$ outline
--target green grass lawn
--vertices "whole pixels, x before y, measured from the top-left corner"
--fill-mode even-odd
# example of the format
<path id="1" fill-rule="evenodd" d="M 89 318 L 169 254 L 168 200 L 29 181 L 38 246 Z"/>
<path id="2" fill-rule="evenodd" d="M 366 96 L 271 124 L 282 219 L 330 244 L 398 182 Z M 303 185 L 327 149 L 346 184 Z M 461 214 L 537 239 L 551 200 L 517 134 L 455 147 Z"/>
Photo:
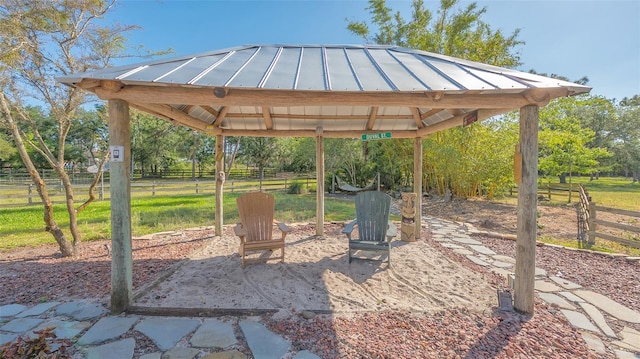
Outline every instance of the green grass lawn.
<path id="1" fill-rule="evenodd" d="M 214 224 L 215 197 L 210 194 L 196 194 L 158 195 L 154 196 L 150 195 L 132 198 L 132 230 L 134 237 L 152 233 Z M 42 204 L 37 204 L 16 207 L 0 208 L 0 252 L 16 247 L 31 246 L 48 243 L 55 243 L 51 235 L 44 231 Z M 591 182 L 588 177 L 573 178 L 573 183 L 582 183 L 587 189 L 592 198 L 598 205 L 640 211 L 640 183 L 633 183 L 628 179 L 602 177 Z M 316 193 L 294 195 L 275 190 L 276 204 L 276 219 L 287 223 L 314 222 L 316 212 Z M 110 239 L 110 201 L 96 201 L 78 214 L 78 224 L 84 240 Z M 354 217 L 355 211 L 353 202 L 329 197 L 325 197 L 325 221 L 346 221 Z M 224 194 L 224 224 L 233 224 L 239 220 L 235 202 L 240 193 L 236 192 Z M 68 236 L 68 219 L 65 206 L 60 204 L 53 207 L 56 220 Z M 577 241 L 563 241 L 562 245 L 577 246 Z M 620 249 L 607 247 L 603 248 L 593 248 L 608 251 Z M 555 204 L 567 204 L 555 198 Z M 552 237 L 544 241 L 557 242 Z M 505 198 L 506 202 L 515 198 Z"/>
<path id="2" fill-rule="evenodd" d="M 630 179 L 626 179 L 618 177 L 601 177 L 592 181 L 589 180 L 589 177 L 579 177 L 579 181 L 575 182 L 583 184 L 594 202 L 601 206 L 625 209 L 635 211 L 640 211 L 640 182 L 633 183 Z"/>
<path id="3" fill-rule="evenodd" d="M 134 236 L 140 236 L 145 234 L 214 224 L 215 197 L 211 195 L 193 195 L 142 197 L 132 199 L 132 231 Z M 18 207 L 0 208 L 0 251 L 23 246 L 32 246 L 55 242 L 50 234 L 44 231 L 43 210 L 41 205 L 31 205 Z M 316 193 L 296 195 L 279 192 L 273 192 L 276 198 L 276 219 L 288 223 L 305 222 L 314 221 L 316 212 Z M 78 224 L 84 240 L 110 239 L 110 201 L 96 201 L 78 214 Z M 345 221 L 350 219 L 356 214 L 353 202 L 326 197 L 325 202 L 325 221 Z M 225 193 L 223 207 L 225 224 L 232 224 L 237 222 L 239 218 L 235 202 L 240 193 Z M 54 217 L 66 234 L 69 223 L 65 205 L 54 205 Z"/>

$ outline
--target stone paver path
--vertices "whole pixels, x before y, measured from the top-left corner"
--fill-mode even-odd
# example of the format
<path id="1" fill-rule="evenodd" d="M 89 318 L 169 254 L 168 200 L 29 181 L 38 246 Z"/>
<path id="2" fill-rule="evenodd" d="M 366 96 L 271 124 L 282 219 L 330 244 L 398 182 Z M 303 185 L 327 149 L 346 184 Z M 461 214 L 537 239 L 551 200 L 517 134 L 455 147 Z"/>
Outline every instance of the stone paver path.
<path id="1" fill-rule="evenodd" d="M 226 321 L 218 319 L 157 317 L 132 315 L 110 316 L 101 304 L 77 301 L 68 303 L 48 302 L 29 307 L 19 304 L 0 305 L 0 345 L 13 341 L 19 336 L 25 336 L 40 328 L 53 327 L 58 337 L 70 338 L 85 358 L 133 358 L 137 337 L 144 335 L 156 345 L 160 351 L 143 355 L 140 359 L 165 359 L 170 358 L 193 359 L 247 359 L 246 355 L 235 349 L 240 340 L 246 341 L 254 359 L 279 359 L 283 357 L 298 359 L 318 359 L 317 355 L 308 351 L 294 352 L 289 341 L 270 331 L 255 317 Z M 577 328 L 590 348 L 598 353 L 605 353 L 604 339 L 608 339 L 617 357 L 621 359 L 640 359 L 640 333 L 624 323 L 635 324 L 640 323 L 640 314 L 600 294 L 583 289 L 579 285 L 556 276 L 549 276 L 542 268 L 536 268 L 535 288 L 538 296 L 549 305 L 557 306 L 570 323 Z M 504 276 L 509 283 L 513 281 L 514 258 L 497 254 L 469 235 L 481 232 L 469 224 L 451 222 L 428 217 L 423 220 L 428 224 L 436 241 L 446 248 L 465 255 L 467 259 Z M 617 320 L 617 326 L 610 325 L 609 320 Z M 611 328 L 622 328 L 618 333 Z M 134 331 L 137 335 L 125 335 Z"/>

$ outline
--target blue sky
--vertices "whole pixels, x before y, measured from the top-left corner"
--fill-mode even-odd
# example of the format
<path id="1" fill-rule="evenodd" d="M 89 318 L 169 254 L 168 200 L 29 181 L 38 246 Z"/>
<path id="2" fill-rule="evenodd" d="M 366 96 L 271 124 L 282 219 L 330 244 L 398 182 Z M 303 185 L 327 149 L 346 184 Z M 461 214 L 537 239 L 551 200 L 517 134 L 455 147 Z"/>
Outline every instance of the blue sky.
<path id="1" fill-rule="evenodd" d="M 500 29 L 507 35 L 520 28 L 519 39 L 526 43 L 518 48 L 523 64 L 517 69 L 525 71 L 533 69 L 540 73 L 556 73 L 574 80 L 587 76 L 594 95 L 620 100 L 640 93 L 640 0 L 489 0 L 476 2 L 488 10 L 481 18 L 495 30 Z M 151 50 L 173 49 L 174 55 L 184 55 L 250 44 L 362 44 L 364 40 L 353 35 L 346 29 L 347 19 L 370 22 L 367 0 L 302 0 L 280 1 L 263 0 L 251 1 L 237 0 L 233 1 L 211 0 L 190 1 L 170 0 L 121 0 L 107 20 L 129 25 L 139 25 L 141 29 L 129 34 L 130 45 L 142 45 Z M 410 16 L 411 0 L 387 1 L 387 5 L 395 11 L 400 11 L 407 20 Z M 439 1 L 425 0 L 426 6 L 434 12 L 439 8 Z M 125 63 L 139 62 L 143 60 L 129 59 Z"/>

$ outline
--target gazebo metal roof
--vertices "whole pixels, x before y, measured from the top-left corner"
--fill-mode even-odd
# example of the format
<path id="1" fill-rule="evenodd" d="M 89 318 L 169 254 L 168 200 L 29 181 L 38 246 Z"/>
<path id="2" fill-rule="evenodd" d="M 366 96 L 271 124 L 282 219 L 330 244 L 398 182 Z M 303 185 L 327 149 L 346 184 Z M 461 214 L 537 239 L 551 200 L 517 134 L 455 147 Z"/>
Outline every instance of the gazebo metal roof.
<path id="1" fill-rule="evenodd" d="M 325 137 L 356 137 L 361 134 L 390 131 L 395 138 L 423 137 L 433 132 L 514 110 L 528 104 L 544 104 L 553 98 L 588 92 L 589 87 L 555 79 L 422 51 L 392 46 L 367 45 L 249 45 L 244 46 L 93 71 L 59 78 L 60 82 L 92 91 L 104 99 L 125 99 L 132 106 L 160 117 L 195 129 L 206 130 L 213 134 L 263 136 L 314 136 L 317 128 L 321 127 Z"/>

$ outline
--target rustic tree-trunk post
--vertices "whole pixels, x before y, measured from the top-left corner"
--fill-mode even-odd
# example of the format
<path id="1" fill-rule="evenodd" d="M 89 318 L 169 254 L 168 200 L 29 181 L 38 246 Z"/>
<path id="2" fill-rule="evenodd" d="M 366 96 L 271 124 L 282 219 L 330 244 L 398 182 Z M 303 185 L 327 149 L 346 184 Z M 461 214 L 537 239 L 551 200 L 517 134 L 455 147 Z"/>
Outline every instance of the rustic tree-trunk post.
<path id="1" fill-rule="evenodd" d="M 222 236 L 223 232 L 223 194 L 225 178 L 224 167 L 224 135 L 217 135 L 215 144 L 216 164 L 216 181 L 215 204 L 215 232 L 217 236 Z"/>
<path id="2" fill-rule="evenodd" d="M 532 105 L 520 108 L 520 148 L 522 156 L 522 178 L 518 190 L 516 256 L 514 294 L 514 307 L 517 311 L 530 314 L 534 312 L 535 257 L 537 226 L 537 182 L 538 160 L 538 134 L 539 112 L 538 106 Z"/>
<path id="3" fill-rule="evenodd" d="M 588 210 L 589 214 L 588 223 L 588 237 L 587 244 L 592 245 L 596 244 L 595 243 L 596 223 L 596 203 L 590 201 L 588 204 Z"/>
<path id="4" fill-rule="evenodd" d="M 421 236 L 421 215 L 422 193 L 422 163 L 423 151 L 422 138 L 418 137 L 414 139 L 414 192 L 417 194 L 415 202 L 415 238 L 420 240 Z"/>
<path id="5" fill-rule="evenodd" d="M 112 243 L 111 312 L 115 314 L 123 312 L 131 304 L 132 296 L 132 249 L 131 224 L 130 175 L 130 143 L 129 106 L 127 102 L 122 100 L 109 100 L 109 135 L 111 156 L 110 163 L 110 182 Z"/>
<path id="6" fill-rule="evenodd" d="M 325 174 L 324 163 L 324 145 L 323 130 L 321 126 L 316 129 L 316 176 L 317 180 L 316 189 L 316 235 L 322 236 L 324 232 L 324 178 Z"/>

